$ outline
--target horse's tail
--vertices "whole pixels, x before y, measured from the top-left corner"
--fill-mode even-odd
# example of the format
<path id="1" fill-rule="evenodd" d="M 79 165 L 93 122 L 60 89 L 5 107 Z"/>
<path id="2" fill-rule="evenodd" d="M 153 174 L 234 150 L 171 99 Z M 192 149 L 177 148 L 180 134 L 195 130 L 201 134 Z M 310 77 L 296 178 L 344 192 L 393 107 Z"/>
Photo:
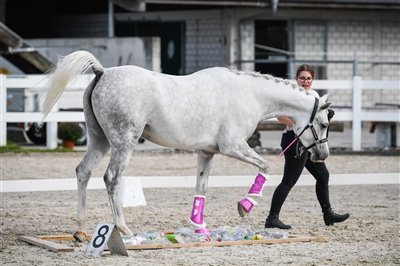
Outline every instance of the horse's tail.
<path id="1" fill-rule="evenodd" d="M 47 116 L 62 94 L 68 84 L 75 80 L 79 75 L 84 73 L 91 67 L 97 76 L 100 75 L 104 72 L 104 68 L 98 60 L 90 53 L 86 51 L 77 51 L 59 59 L 55 69 L 51 72 L 47 87 L 48 88 L 46 96 L 43 105 L 42 118 L 41 125 Z"/>

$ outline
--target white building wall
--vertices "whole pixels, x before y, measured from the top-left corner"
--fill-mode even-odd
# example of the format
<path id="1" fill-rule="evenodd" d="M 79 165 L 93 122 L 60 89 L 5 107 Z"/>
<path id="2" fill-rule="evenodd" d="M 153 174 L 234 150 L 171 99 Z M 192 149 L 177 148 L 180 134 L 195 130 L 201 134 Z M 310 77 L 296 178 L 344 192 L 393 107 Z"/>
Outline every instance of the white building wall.
<path id="1" fill-rule="evenodd" d="M 312 22 L 300 21 L 295 23 L 294 28 L 295 50 L 296 55 L 296 59 L 303 60 L 321 60 L 325 59 L 326 43 L 326 26 L 324 22 L 320 21 Z"/>
<path id="2" fill-rule="evenodd" d="M 400 22 L 385 22 L 381 24 L 381 37 L 380 41 L 381 53 L 381 60 L 385 61 L 400 62 Z M 395 80 L 399 81 L 399 90 L 394 91 L 390 93 L 388 92 L 381 92 L 377 95 L 376 99 L 383 103 L 387 103 L 400 104 L 400 65 L 381 65 L 381 75 L 383 80 Z"/>
<path id="3" fill-rule="evenodd" d="M 359 60 L 369 60 L 374 51 L 374 28 L 372 22 L 360 21 L 331 21 L 328 23 L 327 34 L 327 60 L 347 60 L 351 61 L 356 59 Z M 353 64 L 349 63 L 339 63 L 337 64 L 329 64 L 327 69 L 328 79 L 351 79 L 354 74 L 353 71 Z M 352 91 L 344 91 L 339 93 L 337 92 L 332 95 L 330 100 L 335 103 L 341 103 L 338 105 L 347 106 L 352 106 Z M 361 64 L 357 64 L 357 75 L 361 76 L 365 78 L 371 77 L 372 71 L 371 65 Z M 372 105 L 370 97 L 369 95 L 363 101 L 364 106 L 367 105 Z"/>
<path id="4" fill-rule="evenodd" d="M 240 25 L 240 59 L 243 60 L 250 60 L 250 61 L 255 59 L 255 50 L 254 46 L 255 38 L 255 34 L 254 21 L 252 20 L 244 20 Z M 240 67 L 241 70 L 246 71 L 254 71 L 254 68 L 255 64 L 251 62 L 252 63 L 242 63 Z"/>
<path id="5" fill-rule="evenodd" d="M 381 54 L 381 60 L 386 61 L 395 61 L 400 62 L 400 22 L 382 22 L 381 25 L 381 36 L 380 40 Z M 400 80 L 400 65 L 383 65 L 381 73 L 382 75 L 382 79 L 393 80 Z"/>
<path id="6" fill-rule="evenodd" d="M 400 23 L 396 22 L 362 21 L 296 21 L 294 29 L 294 36 L 296 59 L 305 60 L 334 60 L 381 61 L 400 62 Z M 400 80 L 400 65 L 361 63 L 357 63 L 357 74 L 365 79 L 390 80 Z M 400 101 L 400 90 L 396 91 L 378 90 L 368 90 L 363 92 L 363 107 L 375 107 L 377 103 L 389 103 L 398 104 Z M 353 75 L 353 63 L 331 63 L 327 65 L 327 78 L 340 80 L 351 79 Z M 352 106 L 352 93 L 348 91 L 339 92 L 335 91 L 330 93 L 330 99 L 336 106 Z"/>
<path id="7" fill-rule="evenodd" d="M 222 18 L 205 19 L 188 19 L 186 22 L 186 56 L 185 60 L 186 68 L 186 74 L 189 74 L 204 68 L 216 66 L 225 66 L 225 44 L 223 22 Z"/>

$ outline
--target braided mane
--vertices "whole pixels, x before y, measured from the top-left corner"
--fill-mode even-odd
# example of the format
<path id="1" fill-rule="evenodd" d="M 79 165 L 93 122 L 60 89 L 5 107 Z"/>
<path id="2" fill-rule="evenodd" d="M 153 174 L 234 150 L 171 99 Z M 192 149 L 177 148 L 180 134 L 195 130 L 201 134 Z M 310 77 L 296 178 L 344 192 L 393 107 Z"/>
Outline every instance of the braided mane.
<path id="1" fill-rule="evenodd" d="M 275 77 L 269 74 L 262 74 L 258 72 L 253 71 L 251 72 L 242 71 L 234 69 L 229 68 L 230 71 L 238 75 L 247 75 L 258 78 L 264 78 L 268 80 L 273 80 L 278 83 L 283 83 L 289 87 L 290 87 L 295 90 L 301 91 L 302 92 L 306 92 L 306 90 L 302 87 L 295 84 L 291 81 L 287 79 L 283 79 L 278 77 Z"/>

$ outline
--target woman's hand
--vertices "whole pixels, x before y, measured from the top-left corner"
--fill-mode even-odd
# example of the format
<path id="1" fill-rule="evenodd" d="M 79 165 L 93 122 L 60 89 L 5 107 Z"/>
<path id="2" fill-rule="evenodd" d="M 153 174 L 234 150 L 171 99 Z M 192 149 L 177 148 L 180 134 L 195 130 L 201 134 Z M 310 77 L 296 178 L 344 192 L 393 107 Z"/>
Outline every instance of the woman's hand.
<path id="1" fill-rule="evenodd" d="M 293 123 L 288 117 L 282 116 L 278 117 L 277 118 L 277 119 L 280 123 L 290 127 L 294 126 L 293 125 Z"/>

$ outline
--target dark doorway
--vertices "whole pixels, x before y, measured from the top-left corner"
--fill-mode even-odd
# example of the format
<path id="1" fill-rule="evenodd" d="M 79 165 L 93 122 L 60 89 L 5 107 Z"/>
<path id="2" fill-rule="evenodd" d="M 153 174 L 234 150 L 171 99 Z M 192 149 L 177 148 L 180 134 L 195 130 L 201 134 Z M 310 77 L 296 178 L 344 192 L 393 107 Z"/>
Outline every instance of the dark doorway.
<path id="1" fill-rule="evenodd" d="M 288 51 L 289 46 L 288 43 L 288 33 L 287 22 L 285 21 L 255 20 L 255 44 L 257 45 L 275 48 L 278 49 Z M 270 74 L 278 77 L 285 78 L 289 78 L 288 68 L 286 60 L 288 59 L 286 55 L 273 51 L 266 49 L 268 48 L 255 47 L 255 60 L 262 59 L 264 63 L 255 63 L 255 70 L 265 74 Z"/>
<path id="2" fill-rule="evenodd" d="M 136 36 L 145 37 L 158 36 L 161 40 L 161 64 L 162 72 L 168 74 L 179 75 L 184 73 L 184 66 L 183 62 L 184 58 L 183 53 L 183 45 L 184 41 L 183 37 L 185 26 L 184 22 L 122 22 L 120 21 L 115 23 L 115 35 L 120 37 L 124 36 Z"/>

